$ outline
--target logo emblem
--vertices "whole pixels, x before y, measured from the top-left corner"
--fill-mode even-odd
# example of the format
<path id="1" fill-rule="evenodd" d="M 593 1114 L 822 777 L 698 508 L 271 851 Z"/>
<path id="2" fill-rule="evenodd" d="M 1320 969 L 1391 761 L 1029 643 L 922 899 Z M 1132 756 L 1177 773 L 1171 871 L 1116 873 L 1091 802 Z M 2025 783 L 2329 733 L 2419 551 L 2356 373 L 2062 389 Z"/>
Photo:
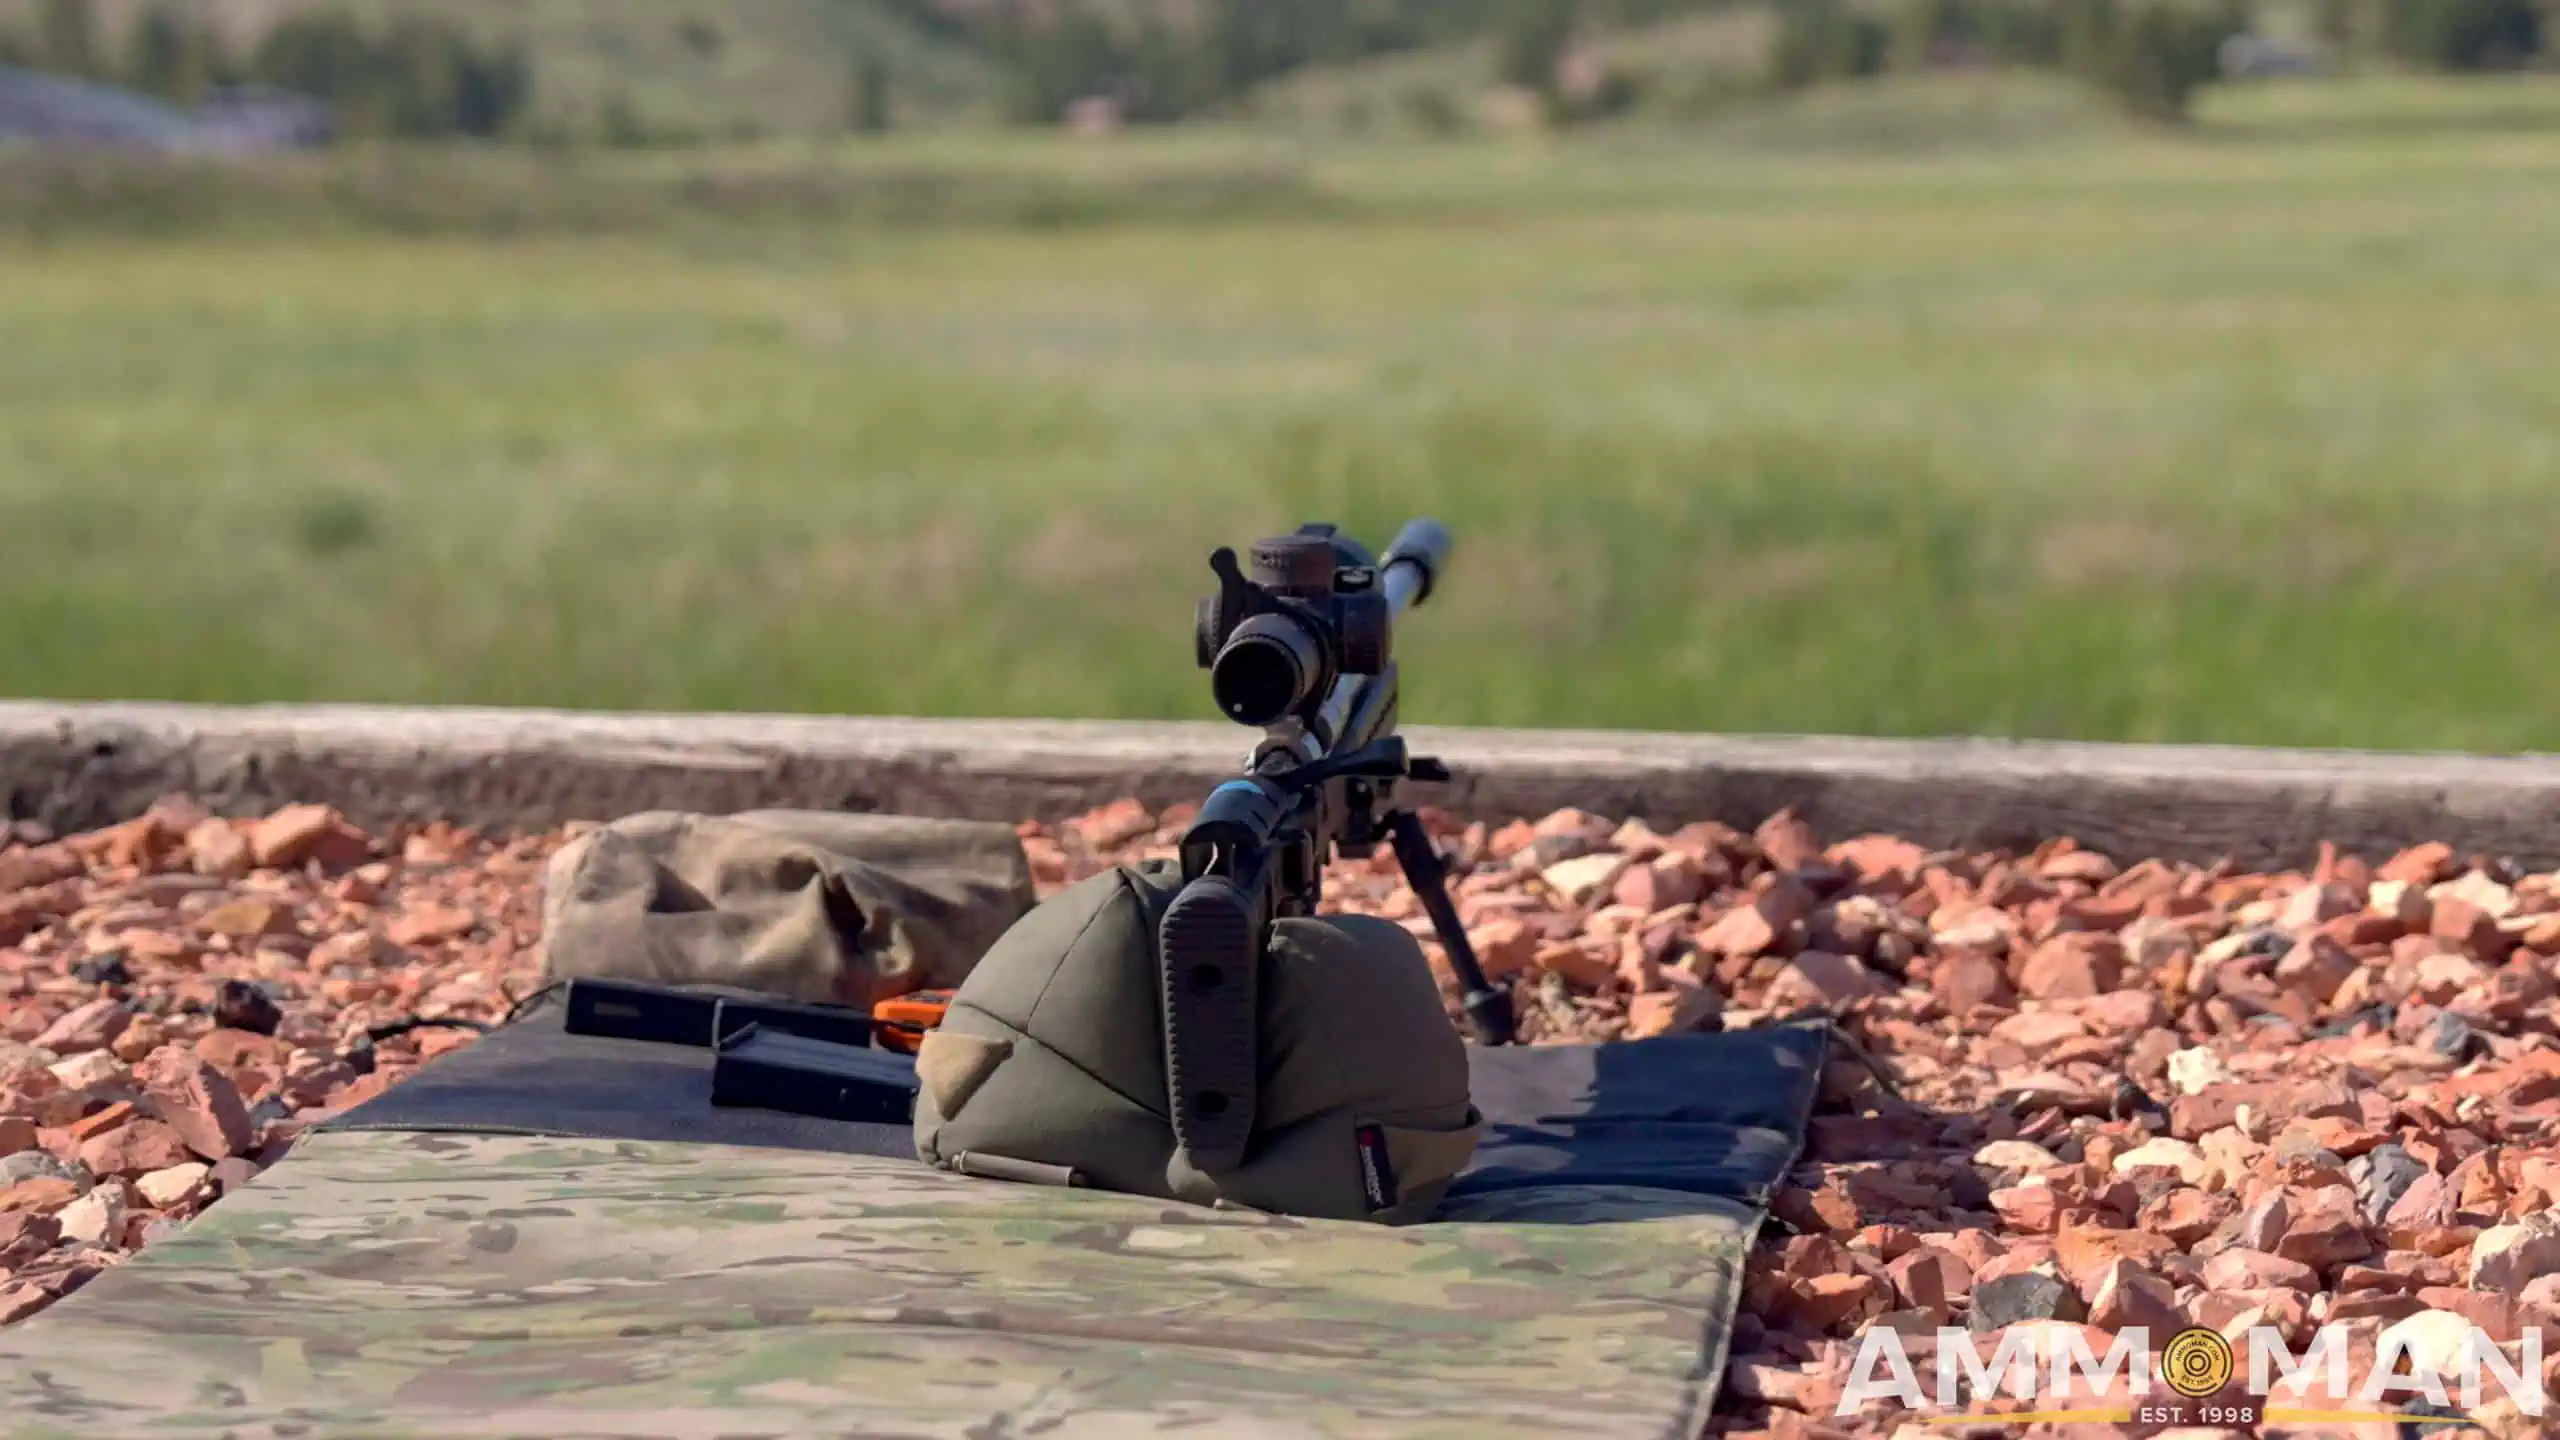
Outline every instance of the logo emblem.
<path id="1" fill-rule="evenodd" d="M 2188 1399 L 2201 1400 L 2215 1395 L 2228 1385 L 2236 1369 L 2233 1347 L 2220 1333 L 2201 1327 L 2189 1327 L 2172 1338 L 2162 1354 L 2162 1377 L 2170 1388 Z"/>

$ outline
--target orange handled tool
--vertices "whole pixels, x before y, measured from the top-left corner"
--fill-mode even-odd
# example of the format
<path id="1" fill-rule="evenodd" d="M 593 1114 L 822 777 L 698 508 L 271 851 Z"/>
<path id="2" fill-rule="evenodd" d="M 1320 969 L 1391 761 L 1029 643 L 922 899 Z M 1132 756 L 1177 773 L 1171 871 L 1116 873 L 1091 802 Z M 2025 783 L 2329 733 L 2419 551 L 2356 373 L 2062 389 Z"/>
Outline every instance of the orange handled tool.
<path id="1" fill-rule="evenodd" d="M 940 1026 L 954 993 L 948 990 L 928 990 L 915 992 L 876 1003 L 873 1008 L 874 1042 L 877 1047 L 911 1055 L 917 1052 L 924 1034 Z"/>

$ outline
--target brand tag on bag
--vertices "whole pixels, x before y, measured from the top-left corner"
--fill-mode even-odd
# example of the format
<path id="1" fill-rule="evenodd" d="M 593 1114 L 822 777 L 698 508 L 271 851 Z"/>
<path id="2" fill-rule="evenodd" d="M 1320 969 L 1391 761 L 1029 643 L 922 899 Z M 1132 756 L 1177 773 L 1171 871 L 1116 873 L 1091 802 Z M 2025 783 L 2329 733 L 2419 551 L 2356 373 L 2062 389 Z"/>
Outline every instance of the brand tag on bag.
<path id="1" fill-rule="evenodd" d="M 1373 1210 L 1383 1210 L 1394 1206 L 1397 1198 L 1397 1186 L 1383 1129 L 1375 1125 L 1359 1125 L 1355 1131 L 1355 1141 L 1359 1156 L 1362 1181 L 1368 1203 Z"/>

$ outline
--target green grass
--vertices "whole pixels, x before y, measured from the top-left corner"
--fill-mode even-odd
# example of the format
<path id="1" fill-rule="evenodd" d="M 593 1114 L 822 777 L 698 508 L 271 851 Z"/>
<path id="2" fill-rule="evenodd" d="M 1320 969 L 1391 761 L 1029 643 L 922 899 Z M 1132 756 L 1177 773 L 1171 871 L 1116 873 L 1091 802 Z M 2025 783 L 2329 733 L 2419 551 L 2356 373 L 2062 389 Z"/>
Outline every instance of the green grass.
<path id="1" fill-rule="evenodd" d="M 0 236 L 37 241 L 89 241 L 104 238 L 313 240 L 345 234 L 512 239 L 535 235 L 692 237 L 760 229 L 806 234 L 816 226 L 1063 228 L 1146 219 L 1154 222 L 1336 213 L 1342 206 L 1312 186 L 1299 160 L 1268 147 L 1162 145 L 1140 156 L 1082 156 L 947 134 L 888 145 L 832 148 L 784 143 L 635 155 L 493 147 L 445 151 L 369 146 L 234 166 L 0 147 Z"/>
<path id="2" fill-rule="evenodd" d="M 109 235 L 0 242 L 0 690 L 32 696 L 424 701 L 918 713 L 1209 716 L 1188 632 L 1209 549 L 1321 517 L 1379 539 L 1416 512 L 1450 521 L 1461 547 L 1442 594 L 1400 636 L 1412 721 L 2500 748 L 2560 747 L 2560 526 L 2560 269 L 2560 86 L 2295 88 L 2213 97 L 2193 136 L 2060 126 L 2040 144 L 1980 143 L 1981 92 L 1884 91 L 1859 98 L 1950 129 L 1944 146 L 1864 159 L 1837 147 L 1838 115 L 1536 142 L 1290 149 L 1219 133 L 1095 146 L 950 138 L 851 152 L 841 171 L 1068 176 L 1115 201 L 1072 225 L 971 212 L 933 223 L 694 223 L 498 240 L 337 230 L 179 241 Z M 1165 211 L 1141 200 L 1150 176 L 1277 162 L 1306 200 L 1234 214 Z"/>

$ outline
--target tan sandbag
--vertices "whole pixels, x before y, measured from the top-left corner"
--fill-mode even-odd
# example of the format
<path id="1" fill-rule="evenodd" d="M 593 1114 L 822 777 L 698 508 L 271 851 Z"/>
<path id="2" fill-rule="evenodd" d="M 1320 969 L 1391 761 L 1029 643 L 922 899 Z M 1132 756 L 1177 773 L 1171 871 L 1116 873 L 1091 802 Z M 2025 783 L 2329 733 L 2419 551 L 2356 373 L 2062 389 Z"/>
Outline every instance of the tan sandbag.
<path id="1" fill-rule="evenodd" d="M 720 816 L 655 811 L 630 816 L 574 839 L 551 859 L 543 886 L 546 979 L 611 978 L 649 983 L 726 985 L 818 1002 L 863 1006 L 914 990 L 957 987 L 996 939 L 1035 904 L 1028 857 L 1010 826 L 909 817 L 776 810 Z"/>
<path id="2" fill-rule="evenodd" d="M 1225 1203 L 1294 1216 L 1407 1224 L 1426 1220 L 1474 1154 L 1484 1123 L 1470 1096 L 1470 1065 L 1419 942 L 1401 926 L 1369 916 L 1286 917 L 1272 925 L 1260 987 L 1256 1113 L 1243 1165 L 1222 1177 L 1196 1171 L 1179 1152 L 1168 1109 L 1158 930 L 1183 881 L 1179 866 L 1162 861 L 1117 868 L 1065 890 L 1007 933 L 957 993 L 944 1022 L 920 1046 L 914 1128 L 919 1159 L 960 1173 L 1032 1178 L 1202 1204 Z"/>

